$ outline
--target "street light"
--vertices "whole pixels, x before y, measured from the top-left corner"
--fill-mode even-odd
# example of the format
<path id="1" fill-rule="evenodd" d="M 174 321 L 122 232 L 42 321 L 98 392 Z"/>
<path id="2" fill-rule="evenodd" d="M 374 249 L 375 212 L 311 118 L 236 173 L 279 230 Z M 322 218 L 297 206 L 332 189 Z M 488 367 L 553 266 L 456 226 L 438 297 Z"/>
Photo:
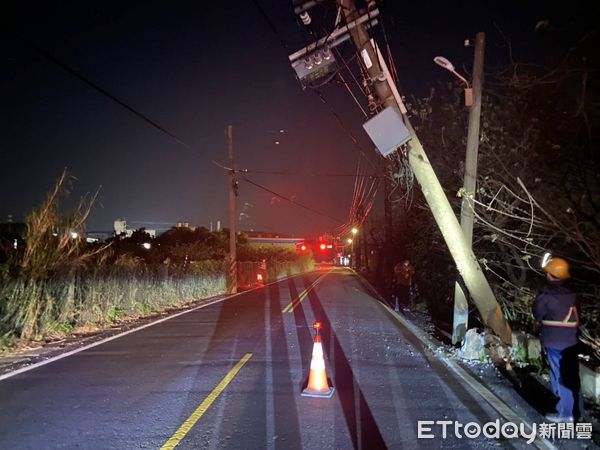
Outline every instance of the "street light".
<path id="1" fill-rule="evenodd" d="M 359 230 L 355 227 L 353 227 L 351 231 L 353 235 L 356 235 L 357 234 Z"/>
<path id="2" fill-rule="evenodd" d="M 457 73 L 452 64 L 445 58 L 439 56 L 434 58 L 434 62 L 452 73 L 463 81 L 468 86 L 465 90 L 465 103 L 469 108 L 469 113 L 466 154 L 464 170 L 464 194 L 462 195 L 461 216 L 460 224 L 467 244 L 472 247 L 474 213 L 471 201 L 474 197 L 476 192 L 476 186 L 478 147 L 480 138 L 480 121 L 482 98 L 485 40 L 485 33 L 479 32 L 475 36 L 474 48 L 475 46 L 472 77 L 473 89 L 471 90 L 467 81 Z M 463 339 L 468 326 L 468 303 L 462 284 L 456 282 L 455 287 L 452 343 L 455 344 Z M 469 45 L 471 41 L 465 41 L 465 46 Z"/>
<path id="3" fill-rule="evenodd" d="M 436 64 L 452 73 L 466 84 L 465 93 L 465 106 L 469 107 L 472 106 L 473 102 L 472 90 L 470 86 L 468 81 L 461 75 L 456 71 L 454 65 L 446 58 L 441 56 L 437 56 L 433 59 Z"/>

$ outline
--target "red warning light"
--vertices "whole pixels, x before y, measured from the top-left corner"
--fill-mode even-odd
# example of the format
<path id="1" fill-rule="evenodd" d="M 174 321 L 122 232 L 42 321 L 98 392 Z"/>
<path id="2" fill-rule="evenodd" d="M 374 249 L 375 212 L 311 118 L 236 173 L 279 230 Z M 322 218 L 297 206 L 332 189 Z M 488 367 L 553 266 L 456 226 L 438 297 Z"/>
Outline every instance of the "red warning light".
<path id="1" fill-rule="evenodd" d="M 302 244 L 300 248 L 302 252 L 303 251 L 306 251 L 307 248 L 306 245 Z"/>
<path id="2" fill-rule="evenodd" d="M 317 321 L 313 323 L 313 328 L 318 331 L 322 329 L 323 327 L 322 322 L 318 321 Z"/>
<path id="3" fill-rule="evenodd" d="M 320 248 L 322 251 L 326 250 L 327 246 L 325 243 L 321 243 L 320 246 Z"/>

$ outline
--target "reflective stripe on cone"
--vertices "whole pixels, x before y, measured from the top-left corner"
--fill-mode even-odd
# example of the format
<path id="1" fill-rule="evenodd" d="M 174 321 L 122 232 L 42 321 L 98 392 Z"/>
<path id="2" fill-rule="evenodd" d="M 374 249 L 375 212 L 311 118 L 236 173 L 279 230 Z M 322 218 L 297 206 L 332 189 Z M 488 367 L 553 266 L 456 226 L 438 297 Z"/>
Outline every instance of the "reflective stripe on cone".
<path id="1" fill-rule="evenodd" d="M 329 386 L 327 378 L 322 346 L 321 337 L 318 333 L 314 340 L 313 349 L 308 382 L 307 386 L 301 393 L 302 396 L 325 398 L 330 398 L 333 394 L 334 388 Z"/>

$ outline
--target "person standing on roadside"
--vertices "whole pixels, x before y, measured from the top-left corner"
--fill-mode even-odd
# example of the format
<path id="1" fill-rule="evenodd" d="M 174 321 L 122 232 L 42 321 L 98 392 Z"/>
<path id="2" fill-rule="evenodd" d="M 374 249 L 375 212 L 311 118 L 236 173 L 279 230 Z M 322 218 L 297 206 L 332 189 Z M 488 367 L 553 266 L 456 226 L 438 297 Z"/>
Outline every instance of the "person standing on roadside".
<path id="1" fill-rule="evenodd" d="M 405 310 L 408 308 L 410 300 L 410 291 L 412 283 L 412 279 L 415 272 L 414 268 L 408 259 L 407 259 L 400 263 L 396 264 L 394 268 L 394 285 L 395 307 L 396 311 Z"/>
<path id="2" fill-rule="evenodd" d="M 538 294 L 533 304 L 533 314 L 536 320 L 541 322 L 540 342 L 545 351 L 551 373 L 550 379 L 553 391 L 559 400 L 556 406 L 556 413 L 545 415 L 546 419 L 552 422 L 573 422 L 583 416 L 583 400 L 579 375 L 579 365 L 577 348 L 578 338 L 579 315 L 576 296 L 568 285 L 570 275 L 568 262 L 561 258 L 553 258 L 543 267 L 546 273 L 547 283 Z"/>

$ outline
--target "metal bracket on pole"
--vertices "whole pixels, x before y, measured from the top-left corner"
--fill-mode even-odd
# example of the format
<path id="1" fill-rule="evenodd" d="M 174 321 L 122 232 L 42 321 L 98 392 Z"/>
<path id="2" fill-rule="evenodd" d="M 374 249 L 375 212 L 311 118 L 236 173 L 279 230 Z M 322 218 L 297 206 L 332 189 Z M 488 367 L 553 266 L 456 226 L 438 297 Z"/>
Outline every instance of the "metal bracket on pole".
<path id="1" fill-rule="evenodd" d="M 342 27 L 336 29 L 327 36 L 320 39 L 310 44 L 306 47 L 288 56 L 290 63 L 328 44 L 332 47 L 349 38 L 348 33 L 358 25 L 368 22 L 368 26 L 373 26 L 378 23 L 375 19 L 379 14 L 379 9 L 375 9 L 369 13 L 364 15 Z M 337 41 L 341 36 L 346 35 L 344 39 Z M 334 45 L 330 45 L 336 42 L 338 42 Z"/>

